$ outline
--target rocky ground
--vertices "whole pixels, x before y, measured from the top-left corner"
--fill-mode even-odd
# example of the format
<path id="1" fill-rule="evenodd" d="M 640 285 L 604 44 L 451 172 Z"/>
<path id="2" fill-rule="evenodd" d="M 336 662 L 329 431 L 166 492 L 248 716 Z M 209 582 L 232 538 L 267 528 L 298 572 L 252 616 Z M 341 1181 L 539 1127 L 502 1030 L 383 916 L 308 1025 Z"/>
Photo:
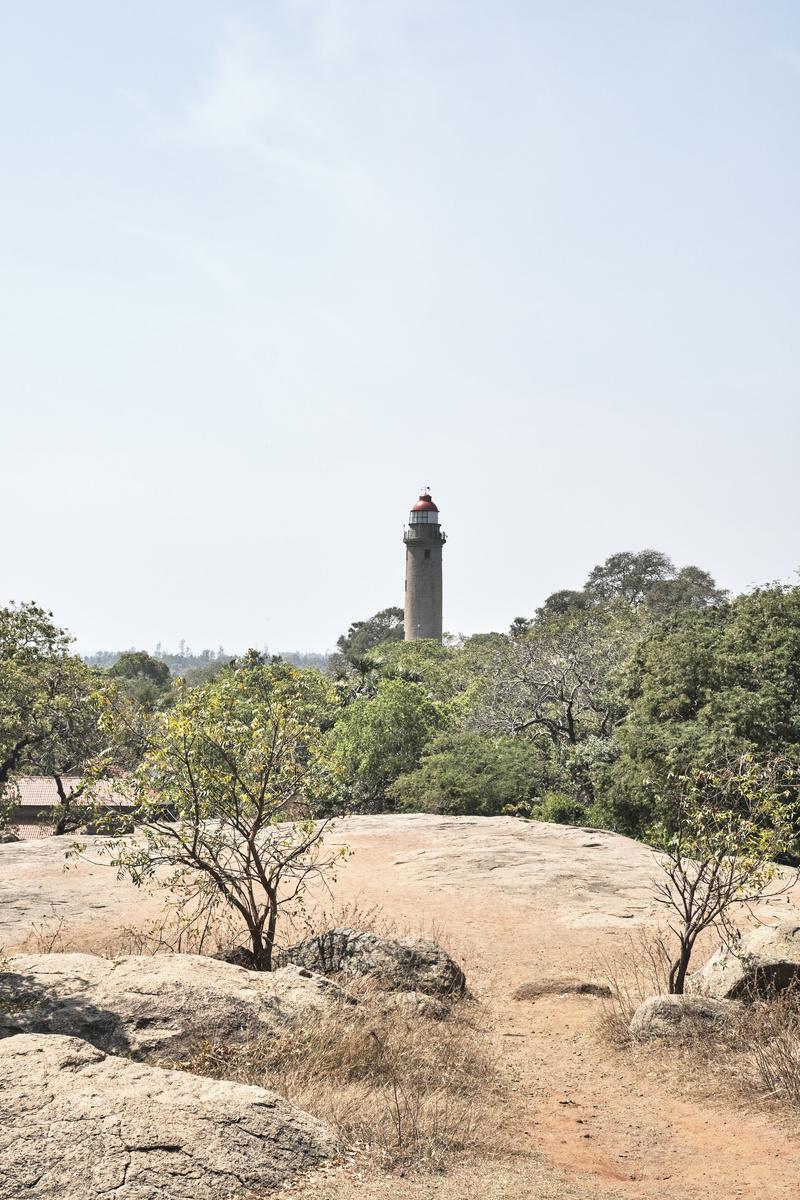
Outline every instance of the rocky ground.
<path id="1" fill-rule="evenodd" d="M 745 1105 L 693 1080 L 684 1087 L 642 1057 L 610 1051 L 597 1032 L 602 1000 L 577 986 L 606 979 L 609 962 L 629 959 L 631 938 L 658 921 L 650 890 L 655 861 L 647 847 L 613 834 L 518 821 L 511 818 L 479 819 L 411 815 L 352 818 L 340 824 L 335 836 L 354 851 L 335 884 L 333 899 L 320 894 L 316 905 L 336 915 L 347 905 L 379 906 L 401 932 L 433 936 L 453 952 L 465 968 L 469 986 L 487 1004 L 511 1089 L 506 1119 L 511 1151 L 492 1163 L 465 1163 L 444 1179 L 383 1179 L 350 1163 L 315 1174 L 286 1194 L 358 1200 L 362 1197 L 455 1198 L 470 1194 L 540 1198 L 621 1196 L 647 1200 L 707 1200 L 741 1196 L 777 1200 L 796 1195 L 800 1158 L 800 1142 L 771 1110 Z M 0 943 L 6 954 L 19 947 L 40 950 L 56 915 L 64 920 L 68 949 L 101 949 L 117 927 L 149 922 L 161 902 L 117 881 L 109 868 L 82 864 L 64 874 L 61 845 L 51 839 L 0 847 Z M 797 901 L 784 898 L 765 907 L 762 915 L 773 921 L 798 915 Z M 31 924 L 39 925 L 38 945 L 31 945 Z"/>
<path id="2" fill-rule="evenodd" d="M 0 1039 L 0 1194 L 7 1200 L 29 1197 L 33 1200 L 104 1200 L 109 1194 L 145 1200 L 215 1200 L 253 1189 L 275 1188 L 296 1171 L 314 1167 L 331 1156 L 336 1142 L 324 1125 L 268 1091 L 159 1068 L 106 1054 L 85 1041 L 72 1037 L 25 1034 Z"/>

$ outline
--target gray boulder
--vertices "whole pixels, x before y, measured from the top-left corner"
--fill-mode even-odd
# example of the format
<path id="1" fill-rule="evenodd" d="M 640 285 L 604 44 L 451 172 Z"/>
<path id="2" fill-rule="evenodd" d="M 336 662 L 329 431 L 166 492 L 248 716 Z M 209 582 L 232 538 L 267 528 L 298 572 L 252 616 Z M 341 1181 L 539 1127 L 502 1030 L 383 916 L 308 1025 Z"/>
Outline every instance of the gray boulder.
<path id="1" fill-rule="evenodd" d="M 345 977 L 372 976 L 388 991 L 421 992 L 430 995 L 461 995 L 465 988 L 465 976 L 460 967 L 433 941 L 422 938 L 386 938 L 372 933 L 346 928 L 334 928 L 307 940 L 283 953 L 280 961 L 296 964 L 326 975 L 342 973 Z"/>
<path id="2" fill-rule="evenodd" d="M 650 997 L 636 1009 L 629 1027 L 631 1035 L 639 1041 L 654 1038 L 691 1036 L 707 1029 L 721 1030 L 739 1014 L 743 1006 L 735 1002 L 716 1000 L 701 996 L 669 995 Z"/>
<path id="3" fill-rule="evenodd" d="M 107 1055 L 78 1038 L 40 1035 L 18 1035 L 0 1042 L 0 1195 L 7 1200 L 104 1200 L 111 1195 L 117 1200 L 225 1200 L 258 1189 L 260 1195 L 301 1171 L 315 1166 L 336 1151 L 333 1134 L 323 1124 L 272 1093 L 260 1088 L 215 1081 Z"/>
<path id="4" fill-rule="evenodd" d="M 736 950 L 721 947 L 708 962 L 687 981 L 687 991 L 719 999 L 737 999 L 748 1000 L 783 990 L 800 980 L 800 923 L 786 922 L 775 926 L 759 926 L 744 934 Z"/>
<path id="5" fill-rule="evenodd" d="M 450 1012 L 449 1005 L 433 996 L 417 991 L 391 992 L 386 995 L 383 1008 L 386 1013 L 398 1013 L 409 1019 L 422 1018 L 434 1020 L 443 1020 L 447 1018 Z"/>
<path id="6" fill-rule="evenodd" d="M 21 1033 L 52 1033 L 80 1037 L 103 1050 L 140 1058 L 181 1055 L 199 1036 L 210 1036 L 236 1042 L 296 1022 L 307 1022 L 351 999 L 333 982 L 304 968 L 288 966 L 271 973 L 258 973 L 198 955 L 129 956 L 111 960 L 87 954 L 20 955 L 9 960 L 0 977 L 0 1037 Z"/>

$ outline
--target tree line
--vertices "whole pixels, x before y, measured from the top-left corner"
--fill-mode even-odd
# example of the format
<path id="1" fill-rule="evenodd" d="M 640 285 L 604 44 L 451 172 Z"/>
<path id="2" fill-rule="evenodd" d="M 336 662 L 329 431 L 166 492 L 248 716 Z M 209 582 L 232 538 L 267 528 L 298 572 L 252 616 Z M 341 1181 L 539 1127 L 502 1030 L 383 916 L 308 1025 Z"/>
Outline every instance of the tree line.
<path id="1" fill-rule="evenodd" d="M 408 810 L 460 815 L 508 814 L 605 827 L 655 842 L 664 841 L 676 820 L 671 781 L 746 753 L 761 761 L 778 756 L 794 761 L 800 753 L 800 588 L 776 583 L 733 598 L 718 588 L 710 573 L 693 566 L 678 568 L 661 552 L 617 553 L 590 571 L 583 589 L 554 592 L 530 617 L 515 618 L 508 630 L 437 642 L 403 642 L 402 610 L 392 607 L 352 624 L 323 668 L 293 665 L 254 650 L 238 658 L 217 657 L 178 678 L 165 660 L 141 651 L 124 651 L 108 666 L 93 666 L 72 653 L 70 636 L 35 604 L 10 605 L 0 611 L 0 792 L 9 804 L 15 776 L 27 773 L 92 780 L 104 772 L 121 776 L 137 769 L 172 719 L 185 719 L 190 694 L 193 722 L 231 682 L 258 670 L 262 688 L 303 691 L 303 721 L 313 695 L 315 723 L 338 786 L 316 796 L 314 814 Z"/>
<path id="2" fill-rule="evenodd" d="M 403 643 L 399 609 L 353 625 L 340 642 L 337 669 L 344 702 L 340 736 L 354 803 L 366 809 L 393 808 L 482 815 L 505 813 L 603 827 L 665 845 L 677 820 L 674 780 L 727 764 L 745 753 L 764 763 L 777 757 L 794 761 L 800 754 L 800 587 L 773 584 L 733 598 L 719 588 L 709 573 L 694 566 L 677 569 L 663 552 L 617 553 L 590 571 L 583 589 L 555 592 L 529 617 L 516 618 L 507 632 L 482 634 L 443 645 L 427 642 Z"/>
<path id="3" fill-rule="evenodd" d="M 170 675 L 179 675 L 195 682 L 202 682 L 211 678 L 221 667 L 229 664 L 234 656 L 227 652 L 221 644 L 217 650 L 205 649 L 196 655 L 182 638 L 176 651 L 165 650 L 161 643 L 157 643 L 150 658 L 167 665 Z M 280 651 L 277 657 L 301 668 L 310 666 L 325 670 L 329 656 L 323 653 L 304 651 Z M 132 646 L 127 650 L 102 650 L 83 657 L 88 666 L 110 668 L 125 654 L 142 653 Z M 262 654 L 269 656 L 268 648 L 264 647 Z"/>

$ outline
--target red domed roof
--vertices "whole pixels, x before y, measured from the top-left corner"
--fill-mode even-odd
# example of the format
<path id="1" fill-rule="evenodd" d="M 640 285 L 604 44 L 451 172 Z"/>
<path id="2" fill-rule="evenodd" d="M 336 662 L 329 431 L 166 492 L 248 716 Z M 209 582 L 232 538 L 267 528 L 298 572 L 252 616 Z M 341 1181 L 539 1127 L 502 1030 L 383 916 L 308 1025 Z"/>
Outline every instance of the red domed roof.
<path id="1" fill-rule="evenodd" d="M 438 508 L 432 500 L 430 493 L 427 490 L 421 493 L 417 503 L 412 507 L 411 512 L 429 511 L 438 512 Z"/>

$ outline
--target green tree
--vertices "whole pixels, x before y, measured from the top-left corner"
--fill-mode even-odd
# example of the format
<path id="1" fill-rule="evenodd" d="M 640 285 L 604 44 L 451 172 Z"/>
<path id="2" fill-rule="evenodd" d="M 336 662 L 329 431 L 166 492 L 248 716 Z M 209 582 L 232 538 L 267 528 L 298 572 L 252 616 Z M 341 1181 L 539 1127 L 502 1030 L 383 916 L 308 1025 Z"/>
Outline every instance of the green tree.
<path id="1" fill-rule="evenodd" d="M 594 567 L 590 573 L 584 590 L 593 600 L 602 602 L 621 598 L 633 607 L 645 601 L 651 588 L 658 583 L 674 577 L 675 567 L 667 555 L 658 551 L 647 549 L 639 552 L 618 552 L 608 557 L 603 564 Z"/>
<path id="2" fill-rule="evenodd" d="M 329 821 L 316 819 L 319 811 L 336 805 L 340 775 L 326 723 L 336 699 L 317 672 L 308 673 L 280 664 L 247 666 L 228 671 L 204 687 L 187 690 L 171 710 L 153 715 L 149 747 L 130 781 L 143 831 L 136 843 L 112 841 L 107 846 L 113 863 L 138 885 L 158 883 L 183 903 L 224 903 L 240 918 L 247 933 L 254 967 L 270 970 L 281 908 L 298 901 L 310 880 L 329 870 L 337 856 L 323 851 L 322 841 Z"/>
<path id="3" fill-rule="evenodd" d="M 632 657 L 622 690 L 629 713 L 617 733 L 617 755 L 604 771 L 598 797 L 602 821 L 624 832 L 641 836 L 654 821 L 670 822 L 668 774 L 682 774 L 748 751 L 761 760 L 766 756 L 800 754 L 800 588 L 776 586 L 760 589 L 709 609 L 687 612 L 666 625 L 652 626 Z"/>
<path id="4" fill-rule="evenodd" d="M 424 754 L 419 768 L 398 778 L 387 790 L 387 797 L 398 809 L 456 815 L 497 815 L 506 807 L 521 805 L 542 794 L 548 783 L 548 763 L 541 747 L 527 738 L 494 737 L 474 732 L 457 732 L 439 735 Z"/>
<path id="5" fill-rule="evenodd" d="M 13 774 L 24 768 L 26 762 L 50 737 L 53 729 L 54 701 L 61 696 L 65 680 L 71 678 L 75 658 L 69 654 L 70 636 L 54 624 L 52 614 L 32 603 L 10 605 L 0 609 L 0 795 Z"/>
<path id="6" fill-rule="evenodd" d="M 170 682 L 170 670 L 168 664 L 155 658 L 144 651 L 129 650 L 121 653 L 113 665 L 109 668 L 108 673 L 111 677 L 119 679 L 132 679 L 143 677 L 149 680 L 161 689 L 168 686 Z"/>
<path id="7" fill-rule="evenodd" d="M 169 691 L 171 686 L 171 673 L 167 663 L 154 657 L 143 651 L 130 650 L 121 653 L 115 662 L 108 670 L 109 677 L 118 681 L 124 690 L 146 708 L 154 709 Z"/>
<path id="8" fill-rule="evenodd" d="M 14 801 L 14 777 L 27 772 L 53 778 L 60 803 L 55 813 L 55 834 L 69 833 L 90 817 L 94 806 L 89 792 L 100 762 L 106 766 L 111 762 L 102 725 L 102 695 L 105 673 L 91 668 L 70 652 L 71 636 L 54 624 L 51 614 L 32 603 L 0 608 L 0 801 L 7 821 Z"/>
<path id="9" fill-rule="evenodd" d="M 677 570 L 669 557 L 660 551 L 648 549 L 638 552 L 621 552 L 611 555 L 604 563 L 593 568 L 584 587 L 584 593 L 592 602 L 601 603 L 616 600 L 622 600 L 634 607 L 646 603 L 654 613 L 663 616 L 689 609 L 699 609 L 722 602 L 728 594 L 717 587 L 711 575 L 695 566 L 688 566 Z"/>
<path id="10" fill-rule="evenodd" d="M 562 589 L 548 596 L 542 605 L 536 611 L 536 620 L 543 621 L 551 618 L 578 612 L 590 607 L 593 601 L 587 592 L 566 589 Z"/>
<path id="11" fill-rule="evenodd" d="M 447 719 L 447 707 L 432 698 L 422 684 L 401 679 L 380 679 L 373 696 L 361 696 L 346 708 L 336 727 L 336 740 L 343 762 L 352 804 L 358 809 L 379 810 L 386 806 L 388 786 L 400 776 L 416 769 L 424 749 L 435 732 L 443 727 Z"/>
<path id="12" fill-rule="evenodd" d="M 725 591 L 717 587 L 713 578 L 709 573 L 693 565 L 679 569 L 674 578 L 657 581 L 647 591 L 647 605 L 654 616 L 661 618 L 687 611 L 695 611 L 723 603 L 727 596 Z"/>
<path id="13" fill-rule="evenodd" d="M 387 643 L 402 641 L 404 637 L 404 610 L 397 607 L 387 607 L 366 620 L 353 622 L 346 633 L 337 639 L 337 649 L 340 657 L 350 664 L 366 656 L 377 647 Z"/>
<path id="14" fill-rule="evenodd" d="M 369 657 L 378 678 L 397 678 L 422 684 L 434 699 L 444 702 L 451 700 L 461 691 L 464 683 L 460 667 L 461 654 L 459 650 L 430 639 L 423 639 L 409 642 L 401 641 L 383 644 L 372 651 Z"/>
<path id="15" fill-rule="evenodd" d="M 623 601 L 634 608 L 645 604 L 655 617 L 662 618 L 690 609 L 700 609 L 723 602 L 728 594 L 719 588 L 709 573 L 695 566 L 686 566 L 677 571 L 670 557 L 659 551 L 648 549 L 638 552 L 617 552 L 593 568 L 582 590 L 560 590 L 550 595 L 536 612 L 537 621 L 579 612 L 591 606 Z"/>
<path id="16" fill-rule="evenodd" d="M 107 743 L 101 725 L 100 690 L 103 682 L 102 673 L 89 668 L 79 659 L 70 657 L 61 664 L 58 690 L 50 698 L 48 737 L 31 749 L 24 762 L 25 771 L 52 777 L 59 799 L 59 806 L 55 815 L 54 834 L 61 835 L 72 832 L 92 816 L 91 785 L 98 764 L 103 758 Z"/>

